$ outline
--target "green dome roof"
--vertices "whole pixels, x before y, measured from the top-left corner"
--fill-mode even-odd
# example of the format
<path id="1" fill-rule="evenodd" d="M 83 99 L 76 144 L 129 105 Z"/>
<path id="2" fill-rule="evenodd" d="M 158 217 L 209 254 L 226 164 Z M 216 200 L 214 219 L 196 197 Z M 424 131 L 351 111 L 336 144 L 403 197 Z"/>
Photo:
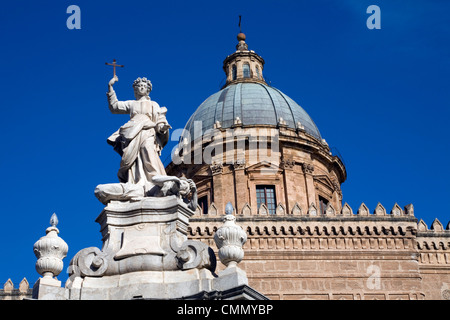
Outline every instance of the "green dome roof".
<path id="1" fill-rule="evenodd" d="M 223 89 L 207 98 L 198 108 L 193 114 L 184 128 L 190 133 L 191 141 L 194 137 L 194 123 L 201 120 L 202 128 L 202 135 L 206 130 L 214 128 L 214 124 L 219 121 L 222 128 L 230 128 L 234 125 L 234 121 L 238 116 L 241 121 L 243 126 L 255 126 L 262 125 L 277 126 L 281 118 L 289 128 L 297 129 L 299 122 L 307 133 L 320 140 L 322 139 L 319 130 L 309 115 L 294 101 L 279 90 L 273 87 L 260 83 L 238 83 L 229 85 Z"/>

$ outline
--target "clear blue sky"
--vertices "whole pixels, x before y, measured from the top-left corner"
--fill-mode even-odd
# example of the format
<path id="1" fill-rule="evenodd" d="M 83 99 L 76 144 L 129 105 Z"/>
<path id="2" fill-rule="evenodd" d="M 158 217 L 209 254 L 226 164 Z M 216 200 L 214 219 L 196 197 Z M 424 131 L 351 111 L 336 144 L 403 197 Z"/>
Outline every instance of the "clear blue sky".
<path id="1" fill-rule="evenodd" d="M 396 201 L 401 207 L 414 203 L 416 217 L 423 219 L 429 227 L 436 217 L 446 226 L 450 218 L 448 203 L 450 187 L 449 151 L 450 53 L 449 1 L 319 0 L 197 1 L 10 1 L 2 3 L 0 11 L 0 91 L 2 143 L 0 160 L 1 178 L 0 287 L 9 277 L 17 285 L 25 276 L 32 286 L 39 276 L 34 268 L 33 244 L 44 234 L 53 211 L 58 214 L 60 235 L 69 245 L 68 257 L 64 260 L 66 269 L 75 252 L 90 246 L 101 247 L 101 236 L 96 219 L 103 207 L 93 194 L 95 186 L 102 183 L 116 182 L 120 158 L 106 142 L 107 137 L 127 120 L 127 115 L 110 115 L 105 95 L 112 70 L 104 64 L 115 59 L 126 67 L 118 70 L 119 81 L 115 86 L 119 99 L 133 99 L 132 81 L 139 76 L 147 76 L 153 83 L 152 99 L 169 109 L 167 117 L 173 128 L 182 128 L 191 114 L 208 96 L 218 91 L 225 76 L 222 69 L 222 60 L 235 50 L 238 18 L 240 13 L 248 45 L 266 60 L 264 75 L 272 84 L 297 102 L 308 112 L 331 147 L 338 149 L 347 167 L 348 179 L 342 186 L 344 199 L 356 211 L 363 201 L 372 212 L 379 201 L 390 211 Z M 366 27 L 367 7 L 376 3 L 381 9 L 381 30 L 370 30 Z M 81 8 L 81 30 L 68 30 L 66 8 L 73 3 Z M 165 163 L 173 145 L 172 141 L 163 152 Z M 64 269 L 59 278 L 64 281 L 68 278 Z"/>

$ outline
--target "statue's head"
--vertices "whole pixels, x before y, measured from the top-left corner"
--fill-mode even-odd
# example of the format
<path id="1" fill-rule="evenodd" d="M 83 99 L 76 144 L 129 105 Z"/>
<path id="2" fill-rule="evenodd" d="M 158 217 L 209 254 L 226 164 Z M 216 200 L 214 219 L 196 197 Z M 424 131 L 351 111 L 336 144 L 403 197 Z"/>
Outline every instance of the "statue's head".
<path id="1" fill-rule="evenodd" d="M 142 78 L 137 78 L 133 83 L 133 87 L 136 99 L 137 98 L 139 98 L 143 96 L 148 96 L 152 89 L 152 86 L 151 81 L 144 77 Z"/>

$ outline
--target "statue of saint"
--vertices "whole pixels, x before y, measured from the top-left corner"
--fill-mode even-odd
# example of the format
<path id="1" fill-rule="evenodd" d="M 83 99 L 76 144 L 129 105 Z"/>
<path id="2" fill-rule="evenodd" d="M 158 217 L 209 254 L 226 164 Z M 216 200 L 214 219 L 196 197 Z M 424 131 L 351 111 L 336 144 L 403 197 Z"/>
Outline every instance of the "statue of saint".
<path id="1" fill-rule="evenodd" d="M 167 108 L 159 106 L 157 102 L 151 100 L 149 94 L 152 89 L 152 85 L 150 81 L 145 78 L 139 78 L 134 81 L 133 86 L 136 100 L 118 101 L 116 94 L 113 88 L 113 84 L 119 80 L 116 75 L 109 83 L 109 90 L 107 94 L 110 111 L 115 114 L 130 114 L 130 120 L 112 135 L 107 140 L 122 157 L 118 174 L 119 181 L 123 183 L 128 183 L 140 185 L 147 189 L 154 175 L 166 175 L 164 167 L 160 159 L 161 151 L 168 141 L 169 135 L 169 128 L 171 128 L 166 119 Z"/>
<path id="2" fill-rule="evenodd" d="M 151 81 L 145 78 L 139 78 L 134 81 L 133 87 L 136 100 L 119 101 L 113 88 L 114 84 L 119 80 L 116 74 L 109 82 L 107 95 L 110 111 L 115 114 L 130 114 L 130 120 L 109 137 L 107 141 L 122 158 L 118 172 L 119 184 L 106 184 L 97 186 L 95 194 L 101 202 L 106 203 L 110 200 L 126 200 L 144 197 L 156 184 L 151 181 L 153 177 L 167 176 L 160 158 L 161 151 L 168 141 L 170 126 L 166 119 L 167 109 L 149 98 L 152 87 Z"/>
<path id="3" fill-rule="evenodd" d="M 107 141 L 122 158 L 118 173 L 119 183 L 102 184 L 97 186 L 95 190 L 95 195 L 102 203 L 106 204 L 111 200 L 125 201 L 134 200 L 139 200 L 145 197 L 163 197 L 171 195 L 176 195 L 182 198 L 191 210 L 195 210 L 197 206 L 197 192 L 195 183 L 190 179 L 167 176 L 160 158 L 162 148 L 167 144 L 169 137 L 169 130 L 171 128 L 166 119 L 167 108 L 159 106 L 156 102 L 150 99 L 149 94 L 153 88 L 151 82 L 145 78 L 139 78 L 134 81 L 133 86 L 136 100 L 119 101 L 113 88 L 118 79 L 116 75 L 109 82 L 107 95 L 110 111 L 115 114 L 130 114 L 130 120 L 109 137 Z"/>

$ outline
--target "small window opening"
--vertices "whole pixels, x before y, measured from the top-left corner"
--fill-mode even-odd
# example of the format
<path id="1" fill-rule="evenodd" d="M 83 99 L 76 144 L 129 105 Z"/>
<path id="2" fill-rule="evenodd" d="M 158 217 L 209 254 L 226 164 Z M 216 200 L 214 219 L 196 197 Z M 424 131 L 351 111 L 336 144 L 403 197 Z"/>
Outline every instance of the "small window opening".
<path id="1" fill-rule="evenodd" d="M 325 215 L 325 213 L 327 206 L 329 202 L 328 200 L 321 196 L 319 196 L 319 209 L 321 214 L 324 215 Z"/>
<path id="2" fill-rule="evenodd" d="M 208 201 L 207 196 L 203 196 L 198 199 L 198 204 L 202 210 L 203 214 L 208 214 Z"/>
<path id="3" fill-rule="evenodd" d="M 245 63 L 243 66 L 243 74 L 244 78 L 250 78 L 250 67 L 248 63 Z"/>
<path id="4" fill-rule="evenodd" d="M 271 185 L 260 185 L 256 187 L 257 205 L 259 209 L 261 205 L 264 204 L 268 207 L 269 214 L 275 214 L 276 210 L 276 209 L 275 186 Z"/>

